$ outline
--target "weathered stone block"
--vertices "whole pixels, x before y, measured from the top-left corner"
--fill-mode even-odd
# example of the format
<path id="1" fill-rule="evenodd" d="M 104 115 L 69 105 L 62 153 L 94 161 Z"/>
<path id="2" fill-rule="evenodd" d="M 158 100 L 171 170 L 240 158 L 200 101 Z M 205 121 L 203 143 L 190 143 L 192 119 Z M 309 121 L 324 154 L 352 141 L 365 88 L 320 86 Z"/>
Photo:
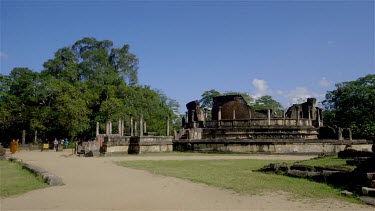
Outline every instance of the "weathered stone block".
<path id="1" fill-rule="evenodd" d="M 318 171 L 335 171 L 346 172 L 350 172 L 353 171 L 349 168 L 340 166 L 322 166 L 324 167 L 318 166 L 314 166 L 315 170 Z"/>
<path id="2" fill-rule="evenodd" d="M 354 194 L 353 193 L 349 191 L 345 190 L 340 192 L 342 195 L 350 196 Z"/>
<path id="3" fill-rule="evenodd" d="M 370 180 L 375 179 L 375 172 L 368 172 L 370 173 L 366 173 L 367 178 Z"/>
<path id="4" fill-rule="evenodd" d="M 367 204 L 372 205 L 374 205 L 375 207 L 375 198 L 371 197 L 362 196 L 361 198 L 360 196 L 360 200 L 361 200 Z"/>
<path id="5" fill-rule="evenodd" d="M 315 171 L 315 168 L 313 166 L 305 165 L 297 164 L 295 164 L 291 166 L 290 169 L 293 170 L 308 171 Z"/>
<path id="6" fill-rule="evenodd" d="M 362 187 L 362 194 L 366 196 L 368 196 L 375 197 L 375 188 Z"/>

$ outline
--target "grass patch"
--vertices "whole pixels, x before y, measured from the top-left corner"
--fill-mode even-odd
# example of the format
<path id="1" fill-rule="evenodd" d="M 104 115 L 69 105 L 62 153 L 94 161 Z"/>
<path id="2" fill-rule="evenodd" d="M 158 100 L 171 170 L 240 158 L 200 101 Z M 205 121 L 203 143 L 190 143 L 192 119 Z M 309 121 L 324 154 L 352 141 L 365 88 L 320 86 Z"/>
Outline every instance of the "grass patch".
<path id="1" fill-rule="evenodd" d="M 327 166 L 338 166 L 345 167 L 349 168 L 353 170 L 355 169 L 355 166 L 350 166 L 346 164 L 346 159 L 341 159 L 336 156 L 328 156 L 326 157 L 320 158 L 316 158 L 304 161 L 299 162 L 299 164 L 314 166 L 322 166 L 320 167 Z"/>
<path id="2" fill-rule="evenodd" d="M 19 163 L 7 161 L 0 161 L 0 197 L 2 198 L 21 194 L 32 190 L 44 188 L 48 186 L 40 177 L 37 177 L 30 172 L 22 168 L 22 167 Z"/>
<path id="3" fill-rule="evenodd" d="M 252 194 L 261 194 L 267 191 L 275 192 L 276 191 L 284 191 L 293 194 L 293 198 L 306 197 L 320 199 L 329 197 L 338 198 L 344 198 L 353 202 L 356 199 L 341 196 L 340 191 L 325 184 L 309 181 L 304 179 L 296 178 L 273 174 L 267 174 L 254 171 L 272 162 L 278 161 L 260 160 L 202 160 L 176 161 L 172 161 L 124 161 L 118 162 L 119 165 L 136 169 L 146 170 L 152 173 L 175 177 L 227 189 L 233 190 L 239 193 Z M 288 165 L 294 161 L 287 161 Z"/>

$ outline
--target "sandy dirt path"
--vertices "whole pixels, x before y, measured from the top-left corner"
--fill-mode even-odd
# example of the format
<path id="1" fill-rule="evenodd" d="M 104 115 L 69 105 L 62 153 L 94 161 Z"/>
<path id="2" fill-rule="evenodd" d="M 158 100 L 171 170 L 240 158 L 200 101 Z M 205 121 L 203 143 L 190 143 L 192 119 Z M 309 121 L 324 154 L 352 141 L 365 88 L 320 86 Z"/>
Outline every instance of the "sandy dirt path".
<path id="1" fill-rule="evenodd" d="M 287 193 L 272 193 L 254 196 L 248 195 L 241 195 L 234 192 L 175 178 L 156 175 L 144 171 L 131 169 L 115 165 L 113 161 L 131 160 L 212 159 L 263 159 L 296 160 L 309 158 L 309 156 L 284 156 L 272 155 L 236 156 L 201 156 L 172 157 L 168 156 L 158 157 L 138 157 L 134 156 L 122 157 L 88 158 L 69 156 L 69 152 L 50 152 L 22 151 L 14 155 L 25 162 L 39 166 L 52 173 L 61 177 L 66 185 L 62 186 L 49 187 L 44 189 L 32 191 L 19 196 L 1 199 L 0 210 L 260 210 L 343 210 L 375 210 L 371 207 L 334 199 L 323 199 L 318 202 L 306 199 L 292 200 Z"/>

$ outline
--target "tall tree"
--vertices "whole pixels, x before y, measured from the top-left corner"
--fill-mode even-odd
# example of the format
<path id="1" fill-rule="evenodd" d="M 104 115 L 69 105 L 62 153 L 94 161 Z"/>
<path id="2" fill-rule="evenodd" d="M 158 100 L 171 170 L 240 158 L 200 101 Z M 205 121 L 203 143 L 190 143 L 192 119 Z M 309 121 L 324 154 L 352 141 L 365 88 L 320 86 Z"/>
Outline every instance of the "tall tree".
<path id="1" fill-rule="evenodd" d="M 271 109 L 276 112 L 283 109 L 283 106 L 277 101 L 272 98 L 272 96 L 268 95 L 264 95 L 266 96 L 262 96 L 256 99 L 254 104 L 252 105 L 254 109 L 258 110 L 267 109 Z"/>
<path id="2" fill-rule="evenodd" d="M 112 42 L 107 40 L 100 41 L 93 38 L 83 38 L 72 45 L 57 50 L 53 58 L 44 63 L 44 68 L 40 73 L 31 71 L 27 68 L 15 68 L 8 77 L 0 74 L 0 135 L 3 141 L 8 141 L 15 137 L 21 130 L 25 129 L 29 132 L 38 131 L 39 137 L 43 139 L 66 138 L 77 138 L 87 140 L 95 135 L 95 123 L 112 120 L 115 133 L 119 117 L 124 120 L 132 116 L 136 119 L 142 114 L 148 123 L 147 130 L 156 132 L 161 135 L 165 135 L 166 121 L 168 115 L 173 122 L 177 120 L 178 102 L 167 97 L 162 91 L 154 90 L 147 86 L 141 86 L 137 85 L 138 58 L 133 54 L 129 52 L 129 44 L 119 48 L 115 48 Z"/>
<path id="3" fill-rule="evenodd" d="M 327 92 L 326 99 L 322 102 L 326 109 L 324 119 L 326 123 L 344 128 L 349 127 L 353 129 L 353 136 L 360 137 L 367 137 L 375 134 L 375 74 L 371 74 L 364 77 L 362 77 L 354 81 L 345 82 L 336 84 L 336 90 Z"/>
<path id="4" fill-rule="evenodd" d="M 206 109 L 210 110 L 212 109 L 212 105 L 213 97 L 216 97 L 221 95 L 222 94 L 214 89 L 210 89 L 212 90 L 205 91 L 201 96 L 201 99 L 199 101 L 202 108 L 206 108 Z"/>

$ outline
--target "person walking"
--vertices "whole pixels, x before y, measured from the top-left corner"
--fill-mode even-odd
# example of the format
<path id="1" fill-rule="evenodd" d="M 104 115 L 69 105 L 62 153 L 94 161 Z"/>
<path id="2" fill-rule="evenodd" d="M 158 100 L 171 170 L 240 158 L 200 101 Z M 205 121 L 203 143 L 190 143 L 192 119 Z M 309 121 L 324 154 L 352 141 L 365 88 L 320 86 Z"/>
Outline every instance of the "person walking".
<path id="1" fill-rule="evenodd" d="M 55 137 L 54 144 L 54 150 L 58 151 L 58 141 Z"/>
<path id="2" fill-rule="evenodd" d="M 68 147 L 68 143 L 69 145 L 68 139 L 65 139 L 64 146 L 65 144 L 65 149 L 69 148 Z"/>

